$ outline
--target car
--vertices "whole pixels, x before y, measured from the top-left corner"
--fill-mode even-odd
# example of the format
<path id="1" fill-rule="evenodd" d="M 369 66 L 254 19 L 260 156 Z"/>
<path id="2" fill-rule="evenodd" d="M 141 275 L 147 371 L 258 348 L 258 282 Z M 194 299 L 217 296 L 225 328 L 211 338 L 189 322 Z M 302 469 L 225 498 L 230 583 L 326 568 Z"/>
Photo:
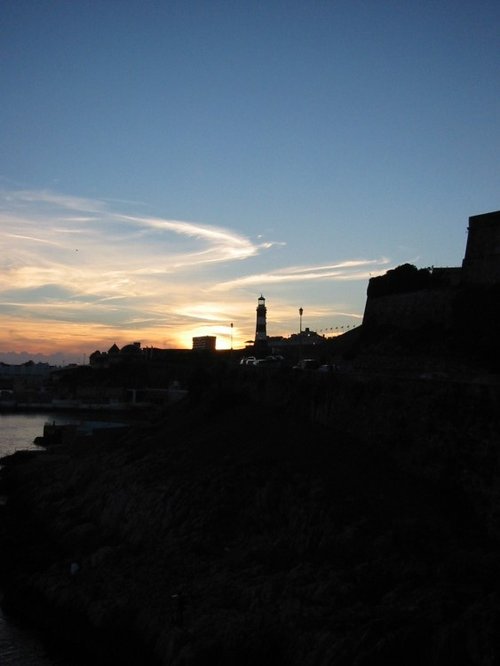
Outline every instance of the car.
<path id="1" fill-rule="evenodd" d="M 334 364 L 324 364 L 320 366 L 319 365 L 318 372 L 327 373 L 331 373 L 336 371 L 338 367 Z"/>
<path id="2" fill-rule="evenodd" d="M 316 370 L 319 366 L 319 362 L 315 359 L 302 359 L 292 368 L 295 370 Z"/>
<path id="3" fill-rule="evenodd" d="M 255 366 L 272 365 L 276 364 L 277 360 L 272 357 L 267 357 L 265 358 L 256 360 L 254 363 Z"/>
<path id="4" fill-rule="evenodd" d="M 240 365 L 252 365 L 255 363 L 256 359 L 254 356 L 249 356 L 251 357 L 245 357 L 240 360 Z"/>

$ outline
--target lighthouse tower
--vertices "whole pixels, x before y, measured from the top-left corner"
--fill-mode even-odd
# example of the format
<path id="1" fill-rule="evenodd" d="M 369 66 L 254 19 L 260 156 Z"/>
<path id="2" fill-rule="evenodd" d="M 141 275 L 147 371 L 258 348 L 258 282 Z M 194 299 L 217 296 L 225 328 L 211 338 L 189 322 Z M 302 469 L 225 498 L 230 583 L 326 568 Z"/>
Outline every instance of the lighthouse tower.
<path id="1" fill-rule="evenodd" d="M 256 310 L 257 314 L 256 319 L 256 328 L 254 348 L 257 354 L 265 354 L 267 350 L 266 315 L 267 311 L 265 304 L 265 298 L 261 295 L 258 299 L 258 305 Z"/>

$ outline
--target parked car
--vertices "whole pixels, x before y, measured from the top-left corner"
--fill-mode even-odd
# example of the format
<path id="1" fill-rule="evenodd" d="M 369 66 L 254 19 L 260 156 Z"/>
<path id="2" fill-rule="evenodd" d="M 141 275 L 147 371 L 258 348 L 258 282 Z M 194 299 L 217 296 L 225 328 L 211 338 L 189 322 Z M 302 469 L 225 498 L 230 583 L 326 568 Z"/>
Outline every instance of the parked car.
<path id="1" fill-rule="evenodd" d="M 322 364 L 318 369 L 319 372 L 327 373 L 331 373 L 336 371 L 338 367 L 334 364 Z"/>
<path id="2" fill-rule="evenodd" d="M 282 359 L 278 357 L 272 356 L 268 356 L 264 358 L 256 360 L 253 364 L 257 366 L 268 365 L 275 365 L 275 366 L 280 363 Z"/>
<path id="3" fill-rule="evenodd" d="M 292 368 L 295 370 L 316 370 L 319 366 L 319 362 L 315 359 L 302 359 Z"/>
<path id="4" fill-rule="evenodd" d="M 253 365 L 256 360 L 257 359 L 253 356 L 249 356 L 251 357 L 245 357 L 240 360 L 240 365 Z"/>

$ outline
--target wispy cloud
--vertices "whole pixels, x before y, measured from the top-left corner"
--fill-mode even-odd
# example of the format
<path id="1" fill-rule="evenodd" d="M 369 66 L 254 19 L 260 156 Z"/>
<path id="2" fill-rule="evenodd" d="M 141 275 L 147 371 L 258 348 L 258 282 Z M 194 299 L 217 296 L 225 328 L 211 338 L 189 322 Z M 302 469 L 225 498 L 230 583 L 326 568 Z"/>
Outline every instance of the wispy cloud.
<path id="1" fill-rule="evenodd" d="M 248 258 L 257 254 L 264 246 L 252 243 L 248 238 L 226 229 L 194 223 L 175 220 L 167 220 L 154 218 L 121 216 L 119 218 L 156 231 L 164 232 L 169 231 L 190 238 L 205 241 L 209 246 L 202 252 L 198 253 L 198 256 L 203 255 L 207 257 L 207 261 L 223 261 Z M 267 244 L 267 249 L 271 246 Z"/>
<path id="2" fill-rule="evenodd" d="M 23 192 L 3 193 L 0 209 L 1 236 L 3 243 L 18 242 L 10 247 L 8 266 L 3 262 L 3 269 L 8 270 L 10 280 L 28 286 L 56 280 L 91 293 L 104 293 L 111 296 L 126 285 L 131 289 L 135 279 L 144 287 L 144 278 L 154 276 L 158 278 L 175 273 L 178 279 L 181 271 L 209 264 L 248 259 L 269 248 L 269 244 L 259 244 L 240 234 L 228 229 L 191 222 L 154 217 L 126 215 L 109 209 L 104 203 L 46 192 Z M 56 255 L 43 252 L 41 244 L 60 249 Z M 75 217 L 68 216 L 68 209 L 75 212 Z M 83 215 L 90 212 L 94 215 Z"/>
<path id="3" fill-rule="evenodd" d="M 143 343 L 164 346 L 189 346 L 193 335 L 216 334 L 229 345 L 229 335 L 238 344 L 253 336 L 255 310 L 244 288 L 281 285 L 281 297 L 273 303 L 274 323 L 285 334 L 296 312 L 289 304 L 295 300 L 282 290 L 288 283 L 294 288 L 322 281 L 366 280 L 389 263 L 389 259 L 348 259 L 336 262 L 273 268 L 275 246 L 280 246 L 280 262 L 286 257 L 285 242 L 253 237 L 225 227 L 137 213 L 137 206 L 121 204 L 64 195 L 49 191 L 24 190 L 0 191 L 0 313 L 4 325 L 0 335 L 0 353 L 7 348 L 19 351 L 30 347 L 46 350 L 55 345 L 88 352 L 88 347 L 140 339 Z M 308 314 L 318 322 L 344 316 L 348 310 L 343 306 L 320 307 L 308 302 Z M 267 267 L 263 270 L 255 270 L 256 265 Z"/>
<path id="4" fill-rule="evenodd" d="M 29 236 L 19 234 L 11 233 L 7 233 L 4 235 L 8 238 L 12 238 L 32 241 L 36 243 L 44 243 L 56 246 L 60 246 L 60 243 L 51 240 Z"/>
<path id="5" fill-rule="evenodd" d="M 81 336 L 75 336 L 75 326 L 81 326 L 81 332 L 88 335 L 103 334 L 119 336 L 125 331 L 136 330 L 135 335 L 163 344 L 191 335 L 197 327 L 223 321 L 227 298 L 213 305 L 211 314 L 205 303 L 199 308 L 197 301 L 214 280 L 213 272 L 219 264 L 229 265 L 255 257 L 272 248 L 273 243 L 256 241 L 231 229 L 188 221 L 125 213 L 114 209 L 110 203 L 44 191 L 17 190 L 0 192 L 0 312 L 4 322 L 9 318 L 10 328 L 0 335 L 0 349 L 17 341 L 22 345 L 30 337 L 38 346 L 45 335 L 54 336 L 53 322 L 59 322 L 60 330 L 51 343 L 60 344 L 64 332 L 81 343 Z"/>
<path id="6" fill-rule="evenodd" d="M 390 263 L 387 258 L 383 257 L 378 259 L 363 259 L 349 260 L 330 265 L 316 265 L 290 267 L 282 269 L 240 277 L 216 284 L 211 288 L 215 291 L 220 291 L 248 286 L 289 282 L 301 282 L 315 280 L 357 280 L 366 279 L 376 273 L 380 267 L 386 266 Z"/>
<path id="7" fill-rule="evenodd" d="M 15 190 L 13 191 L 4 191 L 2 199 L 11 206 L 15 206 L 21 208 L 27 204 L 45 205 L 61 209 L 90 212 L 101 212 L 105 209 L 105 205 L 102 201 L 72 196 L 65 195 L 47 190 Z"/>

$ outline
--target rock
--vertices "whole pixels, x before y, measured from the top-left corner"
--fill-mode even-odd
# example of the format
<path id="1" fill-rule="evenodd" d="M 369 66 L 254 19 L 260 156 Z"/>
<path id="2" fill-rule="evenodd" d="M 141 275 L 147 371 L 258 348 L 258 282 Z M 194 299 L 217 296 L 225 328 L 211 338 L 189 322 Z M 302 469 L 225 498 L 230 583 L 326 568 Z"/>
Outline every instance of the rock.
<path id="1" fill-rule="evenodd" d="M 3 532 L 6 536 L 2 570 L 6 601 L 25 612 L 34 607 L 46 630 L 58 633 L 63 626 L 76 648 L 94 650 L 88 661 L 121 659 L 129 663 L 195 666 L 261 664 L 308 666 L 394 663 L 446 665 L 454 661 L 487 666 L 500 658 L 497 636 L 499 548 L 491 516 L 500 514 L 498 453 L 483 438 L 493 430 L 492 402 L 480 405 L 468 389 L 436 387 L 424 396 L 419 388 L 377 381 L 335 387 L 327 397 L 338 419 L 321 410 L 323 426 L 304 420 L 300 401 L 307 401 L 307 383 L 301 380 L 299 397 L 289 385 L 285 405 L 255 403 L 252 394 L 225 406 L 211 396 L 211 409 L 201 402 L 181 407 L 143 434 L 139 429 L 118 439 L 75 446 L 9 460 L 1 473 L 10 498 L 3 512 Z M 323 400 L 316 385 L 313 400 Z M 452 399 L 461 411 L 451 410 Z"/>

